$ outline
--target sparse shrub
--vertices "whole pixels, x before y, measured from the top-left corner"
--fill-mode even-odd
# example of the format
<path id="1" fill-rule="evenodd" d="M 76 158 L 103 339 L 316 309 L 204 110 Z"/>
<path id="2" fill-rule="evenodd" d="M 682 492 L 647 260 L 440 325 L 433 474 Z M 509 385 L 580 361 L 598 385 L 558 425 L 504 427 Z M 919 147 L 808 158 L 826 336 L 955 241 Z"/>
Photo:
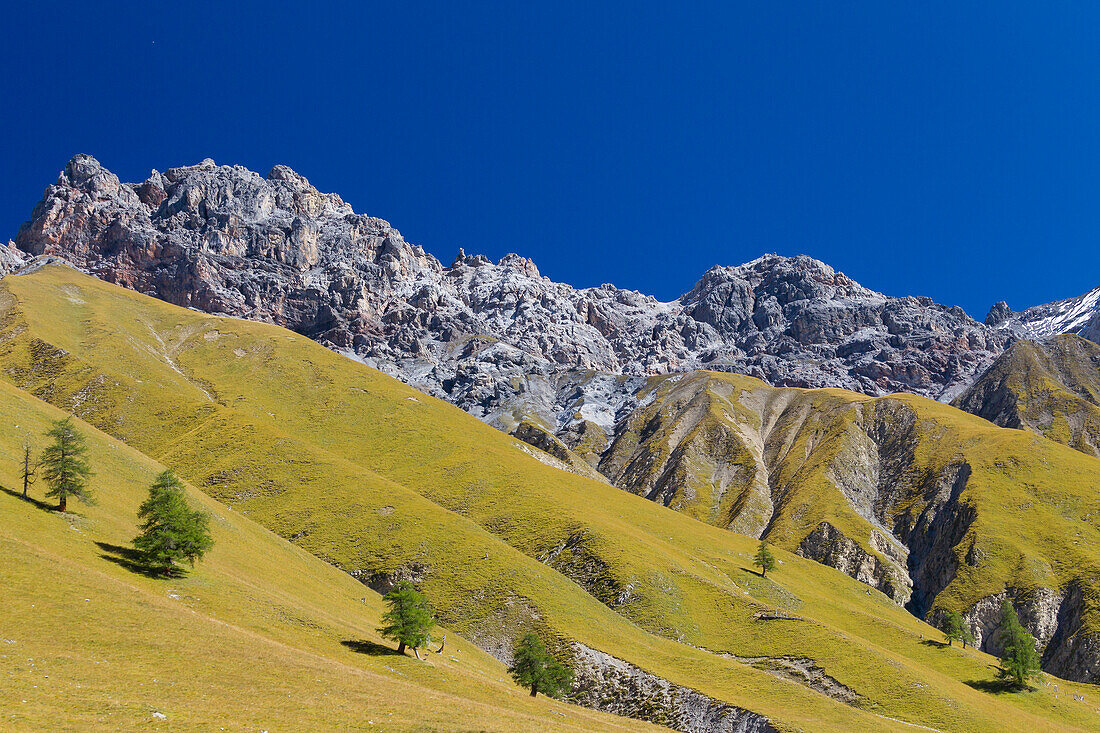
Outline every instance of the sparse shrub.
<path id="1" fill-rule="evenodd" d="M 41 459 L 42 475 L 49 487 L 46 496 L 59 499 L 58 511 L 66 511 L 68 498 L 73 497 L 85 503 L 92 502 L 92 495 L 88 485 L 89 479 L 94 475 L 87 458 L 88 449 L 84 437 L 76 429 L 70 417 L 55 422 L 46 435 L 54 440 L 43 452 Z"/>
<path id="2" fill-rule="evenodd" d="M 572 671 L 561 663 L 551 655 L 537 634 L 528 632 L 520 641 L 514 650 L 513 663 L 509 671 L 517 683 L 530 689 L 530 694 L 533 698 L 540 692 L 555 698 L 572 685 Z"/>
<path id="3" fill-rule="evenodd" d="M 424 596 L 408 581 L 401 581 L 383 597 L 389 607 L 382 618 L 384 626 L 378 629 L 383 636 L 398 642 L 398 654 L 404 654 L 406 646 L 412 647 L 418 659 L 417 649 L 427 643 L 434 621 L 431 608 Z"/>
<path id="4" fill-rule="evenodd" d="M 187 503 L 182 483 L 171 470 L 166 470 L 157 476 L 150 488 L 148 497 L 139 509 L 139 518 L 144 520 L 141 526 L 142 533 L 132 541 L 134 546 L 143 553 L 149 565 L 165 574 L 170 573 L 176 569 L 176 563 L 186 561 L 193 567 L 195 562 L 211 549 L 213 541 L 209 531 L 209 515 L 199 510 L 192 510 Z"/>

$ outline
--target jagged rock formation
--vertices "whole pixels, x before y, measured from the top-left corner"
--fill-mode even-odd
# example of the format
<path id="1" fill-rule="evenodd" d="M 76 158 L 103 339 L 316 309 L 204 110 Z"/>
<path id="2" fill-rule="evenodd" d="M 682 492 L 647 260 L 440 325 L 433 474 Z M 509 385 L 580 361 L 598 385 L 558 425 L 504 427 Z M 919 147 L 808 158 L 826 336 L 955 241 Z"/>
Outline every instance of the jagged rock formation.
<path id="1" fill-rule="evenodd" d="M 1100 344 L 1100 286 L 1083 295 L 1028 308 L 1018 313 L 1013 312 L 1003 300 L 993 306 L 984 323 L 1019 339 L 1042 340 L 1063 334 L 1076 334 Z"/>
<path id="2" fill-rule="evenodd" d="M 572 369 L 631 375 L 659 374 L 702 368 L 752 374 L 773 384 L 809 387 L 839 386 L 871 394 L 906 391 L 949 399 L 1000 353 L 1006 338 L 955 309 L 919 297 L 891 298 L 865 288 L 813 258 L 766 256 L 740 267 L 714 267 L 681 299 L 668 303 L 608 285 L 580 290 L 543 278 L 530 260 L 511 254 L 497 263 L 461 252 L 449 268 L 407 241 L 384 220 L 357 214 L 336 194 L 322 194 L 289 168 L 276 165 L 266 178 L 240 167 L 218 166 L 211 161 L 152 174 L 141 184 L 123 184 L 92 157 L 78 154 L 65 167 L 14 240 L 24 253 L 60 255 L 98 276 L 183 306 L 278 323 L 338 348 L 511 430 L 530 396 L 547 402 L 556 419 L 569 412 L 560 392 Z"/>
<path id="3" fill-rule="evenodd" d="M 871 532 L 869 542 L 878 553 L 866 550 L 856 541 L 846 536 L 830 523 L 823 521 L 799 543 L 797 550 L 798 554 L 834 568 L 860 581 L 878 589 L 891 598 L 903 604 L 908 601 L 911 591 L 912 581 L 906 578 L 903 572 L 897 572 L 903 567 L 898 561 L 904 562 L 905 552 L 884 555 L 884 551 L 892 549 L 889 540 L 879 539 L 883 536 L 877 532 Z"/>
<path id="4" fill-rule="evenodd" d="M 27 259 L 25 254 L 15 246 L 14 242 L 9 241 L 6 245 L 0 246 L 0 277 L 16 270 L 23 266 Z"/>
<path id="5" fill-rule="evenodd" d="M 624 716 L 643 719 L 685 733 L 777 733 L 767 717 L 719 702 L 695 690 L 673 684 L 624 661 L 576 642 L 572 646 L 574 682 L 567 699 L 574 703 Z"/>
<path id="6" fill-rule="evenodd" d="M 1026 340 L 1015 343 L 952 404 L 1004 427 L 1027 429 L 1092 456 L 1100 456 L 1100 346 L 1079 336 L 1068 334 L 1038 342 Z"/>

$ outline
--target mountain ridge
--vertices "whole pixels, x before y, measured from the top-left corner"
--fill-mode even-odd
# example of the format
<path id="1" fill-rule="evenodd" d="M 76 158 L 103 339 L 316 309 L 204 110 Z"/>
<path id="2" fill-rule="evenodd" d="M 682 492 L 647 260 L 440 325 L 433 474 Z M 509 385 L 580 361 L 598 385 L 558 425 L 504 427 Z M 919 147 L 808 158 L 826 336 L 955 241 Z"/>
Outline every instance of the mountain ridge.
<path id="1" fill-rule="evenodd" d="M 1022 340 L 1015 343 L 952 404 L 1001 426 L 1029 430 L 1071 447 L 1088 455 L 1100 457 L 1100 346 L 1074 333 L 1066 333 L 1040 341 Z"/>
<path id="2" fill-rule="evenodd" d="M 151 174 L 142 184 L 123 184 L 92 157 L 77 155 L 64 167 L 14 241 L 23 253 L 60 255 L 98 276 L 181 305 L 275 322 L 348 352 L 484 417 L 507 410 L 514 392 L 508 385 L 517 370 L 558 375 L 569 369 L 592 369 L 613 374 L 648 375 L 703 368 L 751 374 L 779 386 L 838 386 L 876 395 L 902 390 L 948 400 L 1003 350 L 1006 338 L 954 308 L 917 296 L 895 298 L 870 290 L 811 257 L 766 255 L 739 266 L 713 266 L 681 298 L 668 302 L 610 285 L 579 289 L 542 277 L 531 260 L 510 253 L 496 262 L 460 251 L 450 267 L 408 242 L 387 221 L 355 213 L 337 194 L 322 194 L 286 166 L 275 166 L 266 178 L 239 166 L 216 166 L 213 161 Z"/>
<path id="3" fill-rule="evenodd" d="M 17 270 L 37 255 L 55 255 L 98 277 L 186 307 L 283 325 L 456 405 L 507 433 L 521 431 L 541 449 L 560 441 L 550 452 L 583 473 L 596 466 L 622 420 L 642 406 L 637 395 L 649 377 L 700 369 L 748 374 L 775 386 L 838 387 L 876 396 L 905 391 L 950 403 L 968 390 L 1013 343 L 1071 330 L 1100 343 L 1100 291 L 1015 313 L 1001 301 L 980 324 L 959 308 L 940 305 L 922 296 L 890 297 L 869 289 L 813 257 L 766 254 L 740 266 L 713 265 L 678 299 L 666 301 L 609 284 L 581 289 L 543 277 L 532 260 L 511 253 L 496 261 L 461 250 L 449 266 L 405 239 L 385 220 L 357 213 L 338 194 L 322 193 L 289 167 L 276 164 L 265 177 L 240 166 L 220 166 L 211 161 L 152 173 L 143 183 L 123 183 L 91 156 L 76 155 L 45 192 L 13 242 L 0 249 L 0 273 Z M 567 453 L 580 445 L 587 458 Z"/>

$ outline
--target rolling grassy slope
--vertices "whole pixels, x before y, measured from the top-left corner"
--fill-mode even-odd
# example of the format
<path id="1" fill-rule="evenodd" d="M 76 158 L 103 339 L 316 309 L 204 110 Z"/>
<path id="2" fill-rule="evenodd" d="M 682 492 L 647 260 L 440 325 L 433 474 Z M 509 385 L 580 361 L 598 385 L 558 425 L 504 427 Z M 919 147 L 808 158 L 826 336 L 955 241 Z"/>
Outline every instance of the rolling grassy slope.
<path id="1" fill-rule="evenodd" d="M 5 278 L 0 285 L 0 375 L 172 466 L 201 489 L 334 565 L 363 576 L 399 572 L 418 574 L 448 624 L 485 648 L 499 650 L 524 629 L 534 627 L 612 654 L 660 677 L 767 716 L 783 730 L 908 730 L 897 718 L 944 730 L 1086 730 L 1098 724 L 1094 706 L 1065 697 L 1070 688 L 1092 701 L 1096 689 L 1064 683 L 1021 695 L 992 695 L 979 689 L 994 679 L 988 656 L 920 643 L 935 632 L 877 593 L 828 568 L 781 551 L 782 569 L 766 581 L 747 570 L 755 544 L 752 539 L 710 526 L 593 480 L 547 467 L 524 452 L 522 445 L 454 408 L 281 329 L 182 310 L 56 266 L 31 275 Z M 759 669 L 787 658 L 809 659 L 857 695 L 856 705 L 847 704 Z M 778 607 L 788 608 L 803 619 L 789 622 L 757 621 L 754 614 Z"/>
<path id="2" fill-rule="evenodd" d="M 136 510 L 160 465 L 129 447 L 84 425 L 95 467 L 96 504 L 61 515 L 12 495 L 19 486 L 15 466 L 24 434 L 39 436 L 62 412 L 0 382 L 0 569 L 4 600 L 0 607 L 0 657 L 4 670 L 0 728 L 4 730 L 457 730 L 657 730 L 641 723 L 543 699 L 533 700 L 509 682 L 501 664 L 451 632 L 443 654 L 427 654 L 427 663 L 389 653 L 390 644 L 376 634 L 382 600 L 353 579 L 193 489 L 189 498 L 213 515 L 214 551 L 186 577 L 160 580 L 132 570 L 125 549 L 136 532 Z"/>
<path id="3" fill-rule="evenodd" d="M 1074 334 L 1064 334 L 1040 343 L 1025 340 L 1015 343 L 969 388 L 953 402 L 955 406 L 1005 427 L 1027 429 L 1092 456 L 1100 456 L 1100 346 Z"/>
<path id="4" fill-rule="evenodd" d="M 1072 540 L 1092 537 L 1096 526 L 1082 518 L 1095 513 L 1097 498 L 1091 488 L 1100 483 L 1100 463 L 1078 457 L 1057 444 L 1014 431 L 997 430 L 986 422 L 936 402 L 904 394 L 875 398 L 839 390 L 808 390 L 771 387 L 755 379 L 739 375 L 701 372 L 651 379 L 652 400 L 633 415 L 600 466 L 619 483 L 700 520 L 768 538 L 793 549 L 823 520 L 866 542 L 875 524 L 891 533 L 907 523 L 912 526 L 934 496 L 919 496 L 922 481 L 944 477 L 946 466 L 968 464 L 973 488 L 961 499 L 987 503 L 991 531 L 1010 527 L 1020 548 L 1028 551 L 1029 536 L 1040 532 L 1072 538 L 1042 549 L 1048 554 L 1080 554 L 1066 566 L 1096 566 L 1095 543 Z M 1037 527 L 1018 533 L 1002 504 L 1014 501 L 1037 503 L 1051 514 Z"/>
<path id="5" fill-rule="evenodd" d="M 766 538 L 786 548 L 825 562 L 877 587 L 922 616 L 944 609 L 967 611 L 1008 589 L 1043 643 L 1050 641 L 1048 666 L 1066 673 L 1061 653 L 1075 645 L 1090 645 L 1100 632 L 1100 534 L 1093 519 L 1100 510 L 1100 461 L 1031 434 L 999 428 L 951 407 L 910 395 L 873 398 L 844 391 L 775 388 L 745 376 L 702 372 L 653 379 L 641 396 L 644 406 L 629 417 L 599 466 L 617 484 L 706 522 Z M 974 611 L 972 622 L 984 645 L 994 641 L 989 619 Z M 1060 599 L 1074 597 L 1075 609 L 1062 615 L 1075 621 L 1058 634 Z"/>

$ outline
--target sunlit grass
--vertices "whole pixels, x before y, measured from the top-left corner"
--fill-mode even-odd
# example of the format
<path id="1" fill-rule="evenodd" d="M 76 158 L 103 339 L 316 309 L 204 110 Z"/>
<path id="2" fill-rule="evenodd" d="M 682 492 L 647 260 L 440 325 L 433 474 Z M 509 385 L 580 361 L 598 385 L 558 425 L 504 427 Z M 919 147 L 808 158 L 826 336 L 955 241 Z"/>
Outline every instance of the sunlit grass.
<path id="1" fill-rule="evenodd" d="M 430 567 L 423 587 L 452 629 L 482 641 L 505 619 L 512 630 L 526 624 L 593 646 L 676 682 L 766 715 L 789 731 L 912 730 L 892 717 L 944 730 L 1088 730 L 1098 726 L 1095 688 L 1065 683 L 1018 695 L 993 695 L 970 686 L 995 679 L 989 656 L 920 643 L 939 635 L 885 598 L 840 573 L 780 551 L 781 567 L 765 580 L 749 573 L 755 540 L 708 525 L 602 483 L 545 466 L 517 448 L 514 440 L 454 408 L 282 329 L 179 309 L 53 266 L 31 276 L 4 278 L 0 291 L 0 376 L 67 410 L 176 470 L 194 485 L 283 538 L 347 571 L 375 572 L 413 563 Z M 855 708 L 705 650 L 741 656 L 809 657 L 864 698 L 865 709 Z M 537 559 L 579 533 L 583 533 L 585 556 L 625 596 L 613 610 Z M 753 614 L 779 606 L 796 608 L 802 622 L 760 622 Z M 822 492 L 822 515 L 859 525 Z M 266 562 L 261 552 L 233 565 L 243 579 Z M 325 567 L 350 590 L 365 593 L 350 577 Z M 806 480 L 807 501 L 829 487 Z M 296 592 L 288 592 L 282 605 L 296 614 Z M 1086 696 L 1086 704 L 1073 701 L 1070 689 Z"/>

